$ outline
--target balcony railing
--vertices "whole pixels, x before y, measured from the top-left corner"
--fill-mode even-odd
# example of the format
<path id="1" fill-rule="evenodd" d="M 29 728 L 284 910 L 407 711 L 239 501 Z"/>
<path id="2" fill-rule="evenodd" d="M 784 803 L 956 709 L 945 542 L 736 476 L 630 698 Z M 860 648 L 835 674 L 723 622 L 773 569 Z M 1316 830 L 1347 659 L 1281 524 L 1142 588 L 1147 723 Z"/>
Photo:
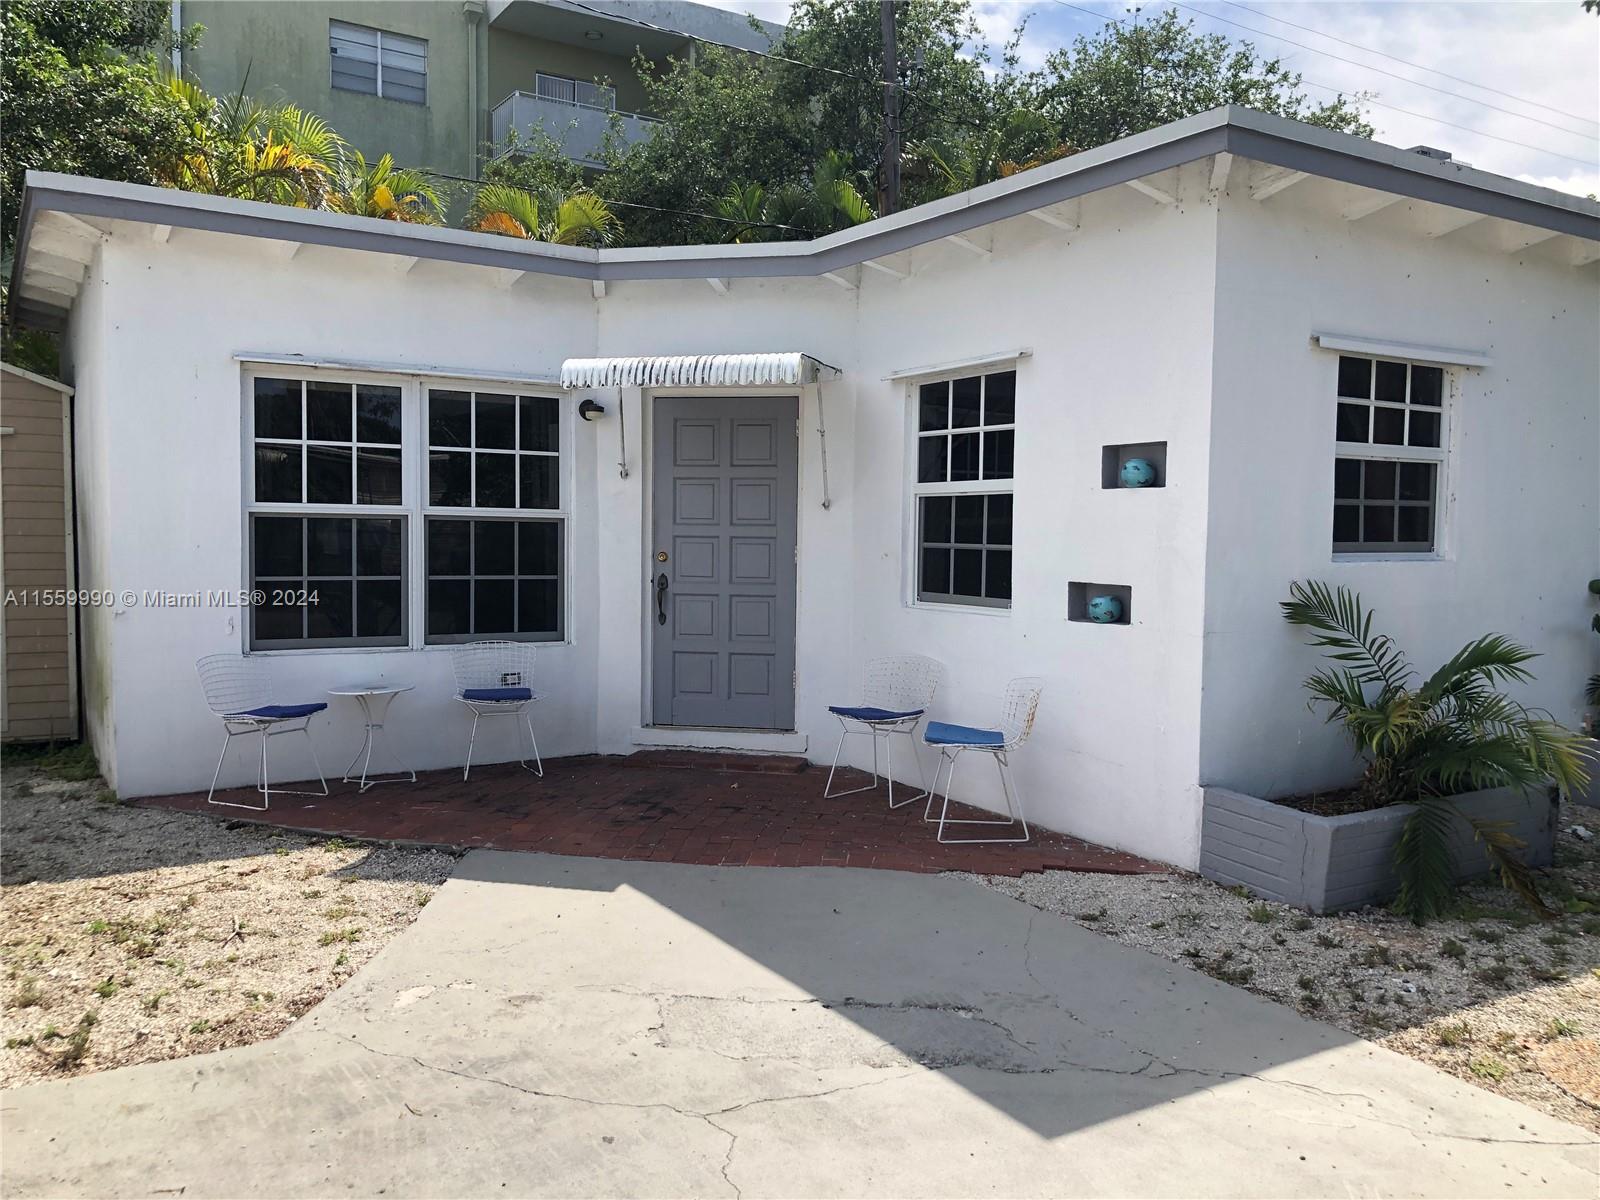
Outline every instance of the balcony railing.
<path id="1" fill-rule="evenodd" d="M 518 91 L 510 94 L 495 107 L 491 114 L 491 136 L 498 155 L 506 153 L 513 131 L 525 141 L 535 129 L 540 129 L 558 142 L 569 159 L 591 166 L 598 166 L 605 137 L 615 117 L 623 144 L 630 145 L 647 138 L 658 121 L 638 114 L 616 112 L 610 107 Z"/>

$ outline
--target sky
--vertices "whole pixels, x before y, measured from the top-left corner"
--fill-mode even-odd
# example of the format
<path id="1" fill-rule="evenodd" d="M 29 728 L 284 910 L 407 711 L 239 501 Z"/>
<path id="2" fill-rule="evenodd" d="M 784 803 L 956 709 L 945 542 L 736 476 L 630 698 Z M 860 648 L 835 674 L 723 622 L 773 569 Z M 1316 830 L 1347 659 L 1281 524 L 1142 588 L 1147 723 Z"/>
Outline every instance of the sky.
<path id="1" fill-rule="evenodd" d="M 1251 43 L 1302 75 L 1309 99 L 1331 99 L 1337 91 L 1371 93 L 1367 113 L 1378 140 L 1403 147 L 1424 144 L 1444 149 L 1476 167 L 1581 195 L 1600 194 L 1600 18 L 1583 11 L 1579 0 L 1484 0 L 1475 4 L 1438 0 L 1350 0 L 1150 0 L 1142 5 L 1140 19 L 1174 6 L 1200 30 Z M 1028 22 L 1020 50 L 1023 67 L 1037 66 L 1051 50 L 1098 30 L 1110 17 L 1129 19 L 1132 4 L 1076 0 L 975 0 L 973 8 L 995 54 L 1024 17 Z M 782 22 L 790 7 L 786 0 L 702 0 Z"/>

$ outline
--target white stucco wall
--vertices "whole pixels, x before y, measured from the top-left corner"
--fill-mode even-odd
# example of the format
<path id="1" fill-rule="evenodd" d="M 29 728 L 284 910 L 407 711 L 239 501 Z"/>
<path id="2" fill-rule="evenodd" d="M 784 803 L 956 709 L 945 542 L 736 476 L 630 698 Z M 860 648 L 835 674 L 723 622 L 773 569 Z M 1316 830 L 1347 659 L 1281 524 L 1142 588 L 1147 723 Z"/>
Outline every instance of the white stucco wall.
<path id="1" fill-rule="evenodd" d="M 109 499 L 87 511 L 101 522 L 106 551 L 95 571 L 109 588 L 179 592 L 248 586 L 244 572 L 241 352 L 268 351 L 362 361 L 424 363 L 551 378 L 569 353 L 593 353 L 592 301 L 587 284 L 527 277 L 511 290 L 495 287 L 487 272 L 423 264 L 409 274 L 390 256 L 310 248 L 287 261 L 272 243 L 185 231 L 158 245 L 135 229 L 115 235 L 102 250 L 107 312 L 96 333 L 84 332 L 104 370 L 105 390 L 88 388 L 95 409 L 80 418 L 104 453 L 80 465 L 80 479 Z M 244 649 L 241 609 L 148 607 L 117 607 L 86 639 L 86 662 L 104 655 L 114 680 L 115 778 L 121 795 L 136 796 L 207 786 L 220 742 L 220 726 L 204 705 L 193 663 L 203 654 Z M 387 731 L 417 769 L 460 764 L 471 717 L 454 701 L 450 657 L 442 647 L 422 650 L 280 651 L 269 655 L 280 700 L 323 699 L 327 687 L 377 679 L 413 683 L 417 690 L 394 703 Z M 540 649 L 540 686 L 555 698 L 540 713 L 541 750 L 548 756 L 586 752 L 595 747 L 593 444 L 578 436 L 570 469 L 574 495 L 568 534 L 572 580 L 568 643 Z M 362 728 L 353 702 L 338 700 L 312 724 L 325 770 L 340 772 L 359 746 Z M 303 778 L 311 767 L 302 738 L 275 738 L 276 777 Z M 488 722 L 478 736 L 483 762 L 513 756 L 511 722 Z M 223 782 L 253 781 L 253 761 L 236 746 Z"/>
<path id="2" fill-rule="evenodd" d="M 106 358 L 108 317 L 103 271 L 106 255 L 103 245 L 90 265 L 62 345 L 63 378 L 74 385 L 73 461 L 75 465 L 75 547 L 78 560 L 77 589 L 90 593 L 112 587 L 117 501 L 113 492 L 111 430 L 108 400 L 115 389 L 108 375 Z M 94 751 L 107 781 L 114 790 L 121 785 L 115 748 L 115 679 L 111 654 L 113 609 L 89 604 L 76 613 L 79 632 L 78 651 L 81 692 L 79 699 L 85 738 Z"/>
<path id="3" fill-rule="evenodd" d="M 242 351 L 548 376 L 569 356 L 804 350 L 844 372 L 801 395 L 796 738 L 813 762 L 830 760 L 839 728 L 825 708 L 855 698 L 865 661 L 881 654 L 928 653 L 948 669 L 934 717 L 989 725 L 1009 678 L 1042 675 L 1046 687 L 1033 738 L 1014 763 L 1035 822 L 1186 866 L 1197 861 L 1201 782 L 1280 792 L 1348 776 L 1352 767 L 1335 734 L 1304 710 L 1297 684 L 1315 659 L 1276 612 L 1290 578 L 1316 576 L 1355 583 L 1426 668 L 1467 637 L 1494 627 L 1547 652 L 1530 698 L 1573 720 L 1586 659 L 1580 597 L 1598 539 L 1595 271 L 1495 252 L 1465 236 L 1433 241 L 1381 221 L 1354 226 L 1290 192 L 1266 204 L 1209 195 L 1210 163 L 1183 168 L 1172 207 L 1122 187 L 1083 198 L 1077 233 L 1023 218 L 972 233 L 988 256 L 942 241 L 892 259 L 909 280 L 861 270 L 855 291 L 822 279 L 738 280 L 722 295 L 700 280 L 614 283 L 598 301 L 586 283 L 526 276 L 507 289 L 489 270 L 311 247 L 288 259 L 276 244 L 179 230 L 159 245 L 139 226 L 117 227 L 75 312 L 86 586 L 184 591 L 243 586 Z M 540 650 L 538 732 L 545 755 L 631 752 L 648 722 L 651 393 L 599 394 L 611 412 L 591 425 L 569 419 L 568 642 Z M 1313 330 L 1490 350 L 1493 368 L 1461 373 L 1443 560 L 1334 565 L 1330 560 L 1334 355 L 1311 346 Z M 1018 364 L 1013 603 L 1007 612 L 911 602 L 910 398 L 915 385 L 885 375 L 1029 348 Z M 90 730 L 124 796 L 205 787 L 220 735 L 192 672 L 197 656 L 244 647 L 239 610 L 133 608 L 91 614 L 84 644 Z M 278 651 L 268 656 L 283 700 L 313 698 L 336 684 L 385 678 L 417 685 L 392 710 L 389 732 L 419 769 L 460 763 L 470 720 L 455 702 L 447 650 Z M 1166 441 L 1166 487 L 1141 491 L 1101 489 L 1102 446 Z M 1131 585 L 1133 624 L 1105 627 L 1066 619 L 1071 581 Z M 355 709 L 338 700 L 313 726 L 328 771 L 338 772 L 361 740 Z M 981 759 L 964 764 L 956 796 L 997 807 L 999 787 Z M 514 756 L 513 730 L 487 726 L 476 762 Z M 294 739 L 278 739 L 278 778 L 302 777 L 310 766 Z M 818 404 L 826 418 L 830 508 L 823 510 Z M 223 779 L 246 783 L 254 767 L 241 755 Z"/>
<path id="4" fill-rule="evenodd" d="M 1354 224 L 1337 215 L 1337 196 L 1289 191 L 1261 205 L 1236 190 L 1222 209 L 1219 247 L 1201 780 L 1257 794 L 1278 795 L 1351 781 L 1359 769 L 1340 732 L 1306 709 L 1299 683 L 1322 659 L 1277 612 L 1292 579 L 1318 578 L 1355 588 L 1425 677 L 1468 640 L 1495 630 L 1535 649 L 1537 682 L 1513 693 L 1576 728 L 1592 652 L 1585 592 L 1600 546 L 1600 290 L 1595 266 L 1574 269 L 1559 242 L 1508 255 L 1491 221 L 1432 239 L 1416 231 L 1430 216 L 1407 201 Z M 1312 332 L 1353 334 L 1416 345 L 1480 350 L 1493 356 L 1490 367 L 1450 369 L 1455 382 L 1441 554 L 1379 561 L 1335 561 L 1331 548 L 1336 354 L 1313 345 Z"/>

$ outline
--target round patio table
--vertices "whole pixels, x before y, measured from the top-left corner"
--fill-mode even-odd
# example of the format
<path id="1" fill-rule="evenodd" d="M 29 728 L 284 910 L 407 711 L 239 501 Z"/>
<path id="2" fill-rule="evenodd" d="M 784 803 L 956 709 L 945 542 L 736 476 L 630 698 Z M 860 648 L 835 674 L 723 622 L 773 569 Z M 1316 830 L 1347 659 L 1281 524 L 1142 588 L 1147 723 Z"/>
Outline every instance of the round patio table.
<path id="1" fill-rule="evenodd" d="M 391 750 L 388 757 L 400 767 L 397 771 L 389 775 L 370 777 L 369 772 L 377 735 L 383 728 L 386 714 L 395 697 L 402 693 L 414 690 L 414 685 L 397 685 L 375 683 L 350 685 L 328 689 L 328 695 L 349 697 L 357 700 L 362 709 L 365 721 L 365 734 L 363 743 L 343 775 L 343 782 L 358 782 L 361 795 L 376 783 L 389 782 L 417 781 L 415 771 L 401 764 L 398 756 Z M 360 777 L 352 777 L 351 773 L 358 761 L 362 763 Z"/>

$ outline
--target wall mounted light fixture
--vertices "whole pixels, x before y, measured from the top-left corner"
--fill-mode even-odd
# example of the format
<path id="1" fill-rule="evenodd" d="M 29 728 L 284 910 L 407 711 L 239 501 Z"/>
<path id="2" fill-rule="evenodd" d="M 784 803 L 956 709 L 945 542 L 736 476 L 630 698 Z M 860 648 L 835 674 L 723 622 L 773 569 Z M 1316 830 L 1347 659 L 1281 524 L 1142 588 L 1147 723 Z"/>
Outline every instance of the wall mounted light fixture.
<path id="1" fill-rule="evenodd" d="M 578 414 L 584 421 L 591 421 L 603 416 L 606 411 L 605 407 L 594 400 L 586 398 L 579 403 Z"/>

